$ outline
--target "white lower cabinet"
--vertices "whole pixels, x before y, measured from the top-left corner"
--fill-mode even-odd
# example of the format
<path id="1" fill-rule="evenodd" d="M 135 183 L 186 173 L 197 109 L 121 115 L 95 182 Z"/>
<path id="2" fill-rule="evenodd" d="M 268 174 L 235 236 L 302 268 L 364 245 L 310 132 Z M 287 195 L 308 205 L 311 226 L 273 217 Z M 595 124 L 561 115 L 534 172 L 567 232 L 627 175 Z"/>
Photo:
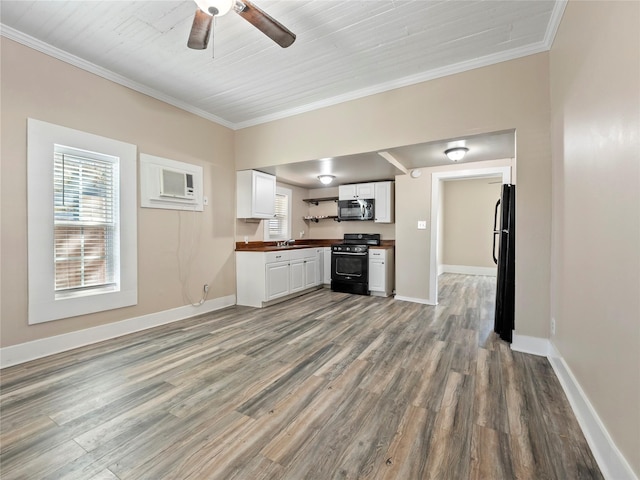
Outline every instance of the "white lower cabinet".
<path id="1" fill-rule="evenodd" d="M 331 282 L 331 247 L 324 247 L 324 256 L 323 263 L 324 261 L 323 275 L 323 279 L 322 283 L 329 285 Z"/>
<path id="2" fill-rule="evenodd" d="M 304 260 L 300 259 L 290 261 L 290 293 L 294 293 L 303 290 L 305 287 L 305 265 Z"/>
<path id="3" fill-rule="evenodd" d="M 369 288 L 371 295 L 388 296 L 392 294 L 394 287 L 394 252 L 393 248 L 369 248 L 369 261 L 368 265 L 369 273 Z"/>
<path id="4" fill-rule="evenodd" d="M 276 263 L 266 264 L 265 266 L 266 280 L 265 278 L 266 292 L 265 296 L 267 301 L 272 300 L 281 296 L 288 294 L 290 290 L 289 262 L 276 262 Z"/>
<path id="5" fill-rule="evenodd" d="M 267 303 L 315 287 L 319 285 L 318 269 L 318 253 L 316 248 L 305 248 L 293 250 L 285 250 L 274 252 L 236 251 L 236 290 L 237 294 L 236 303 L 244 306 L 263 307 Z"/>
<path id="6" fill-rule="evenodd" d="M 313 249 L 313 256 L 305 257 L 304 266 L 304 274 L 305 278 L 304 283 L 304 288 L 310 288 L 319 285 L 318 278 L 319 280 L 318 269 L 319 271 L 318 256 L 317 250 Z"/>
<path id="7" fill-rule="evenodd" d="M 316 285 L 322 285 L 324 280 L 324 254 L 325 248 L 316 248 L 317 267 L 316 270 L 317 275 L 316 278 Z"/>

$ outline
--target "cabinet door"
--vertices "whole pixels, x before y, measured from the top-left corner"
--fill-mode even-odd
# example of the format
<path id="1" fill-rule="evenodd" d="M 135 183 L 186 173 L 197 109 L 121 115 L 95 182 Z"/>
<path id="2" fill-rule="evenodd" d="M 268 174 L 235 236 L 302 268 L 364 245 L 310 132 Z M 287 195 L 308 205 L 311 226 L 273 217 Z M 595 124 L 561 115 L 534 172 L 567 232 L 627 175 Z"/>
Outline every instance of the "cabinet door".
<path id="1" fill-rule="evenodd" d="M 320 285 L 323 283 L 324 273 L 324 248 L 316 248 L 316 263 L 317 261 L 316 270 L 316 285 Z"/>
<path id="2" fill-rule="evenodd" d="M 331 247 L 324 247 L 324 260 L 323 279 L 323 283 L 327 285 L 331 283 Z"/>
<path id="3" fill-rule="evenodd" d="M 290 280 L 289 269 L 289 262 L 281 262 L 279 263 L 273 263 L 265 265 L 266 285 L 265 284 L 266 290 L 265 295 L 267 301 L 288 294 L 290 290 L 289 285 Z"/>
<path id="4" fill-rule="evenodd" d="M 373 259 L 369 261 L 369 291 L 385 291 L 385 265 L 383 260 L 373 260 Z"/>
<path id="5" fill-rule="evenodd" d="M 290 262 L 290 292 L 293 293 L 305 289 L 305 265 L 304 260 L 296 260 Z"/>
<path id="6" fill-rule="evenodd" d="M 382 249 L 369 249 L 369 290 L 374 291 L 385 291 L 386 285 L 386 267 L 385 263 L 386 259 L 386 250 Z"/>
<path id="7" fill-rule="evenodd" d="M 375 186 L 374 188 L 375 183 L 364 183 L 356 185 L 357 189 L 356 194 L 359 199 L 375 199 Z"/>
<path id="8" fill-rule="evenodd" d="M 339 185 L 339 200 L 351 200 L 357 198 L 357 187 L 356 183 L 351 185 Z"/>
<path id="9" fill-rule="evenodd" d="M 276 184 L 275 177 L 258 171 L 253 171 L 253 188 L 252 209 L 254 214 L 254 218 L 272 218 L 275 214 L 275 206 Z"/>
<path id="10" fill-rule="evenodd" d="M 312 287 L 318 285 L 318 262 L 316 258 L 308 258 L 304 260 L 305 274 L 305 288 Z"/>
<path id="11" fill-rule="evenodd" d="M 374 184 L 375 186 L 375 202 L 374 206 L 375 210 L 375 222 L 382 223 L 392 223 L 393 221 L 392 182 L 378 182 Z"/>

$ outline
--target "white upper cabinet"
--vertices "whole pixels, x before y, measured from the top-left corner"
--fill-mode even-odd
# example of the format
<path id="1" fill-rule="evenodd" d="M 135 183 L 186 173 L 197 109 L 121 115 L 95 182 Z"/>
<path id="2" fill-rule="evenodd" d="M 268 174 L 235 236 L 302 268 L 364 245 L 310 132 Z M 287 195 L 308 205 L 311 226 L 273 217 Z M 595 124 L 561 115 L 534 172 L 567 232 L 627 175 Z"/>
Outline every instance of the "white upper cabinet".
<path id="1" fill-rule="evenodd" d="M 360 184 L 340 185 L 339 188 L 339 200 L 364 199 L 373 199 L 375 195 L 374 183 L 364 183 Z"/>
<path id="2" fill-rule="evenodd" d="M 275 212 L 276 176 L 253 170 L 236 171 L 237 176 L 236 197 L 237 213 L 236 218 L 274 218 Z"/>
<path id="3" fill-rule="evenodd" d="M 378 182 L 374 183 L 375 187 L 375 198 L 374 202 L 375 222 L 380 223 L 394 223 L 394 182 L 388 181 L 383 182 Z"/>

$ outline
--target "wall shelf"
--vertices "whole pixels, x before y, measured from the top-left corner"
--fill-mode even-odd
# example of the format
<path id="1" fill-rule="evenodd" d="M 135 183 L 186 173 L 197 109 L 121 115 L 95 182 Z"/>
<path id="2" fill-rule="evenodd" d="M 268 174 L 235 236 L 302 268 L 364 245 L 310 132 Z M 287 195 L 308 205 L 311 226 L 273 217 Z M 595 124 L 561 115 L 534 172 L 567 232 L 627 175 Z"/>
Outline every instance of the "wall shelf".
<path id="1" fill-rule="evenodd" d="M 332 219 L 335 221 L 340 222 L 340 221 L 337 215 L 327 215 L 323 216 L 304 216 L 303 219 L 308 221 L 312 221 L 316 223 L 317 223 L 321 220 L 328 219 Z"/>
<path id="2" fill-rule="evenodd" d="M 338 201 L 338 197 L 336 195 L 335 197 L 315 198 L 307 199 L 303 199 L 303 201 L 309 203 L 309 204 L 313 204 L 317 206 L 320 202 L 326 202 L 333 201 L 337 202 Z"/>

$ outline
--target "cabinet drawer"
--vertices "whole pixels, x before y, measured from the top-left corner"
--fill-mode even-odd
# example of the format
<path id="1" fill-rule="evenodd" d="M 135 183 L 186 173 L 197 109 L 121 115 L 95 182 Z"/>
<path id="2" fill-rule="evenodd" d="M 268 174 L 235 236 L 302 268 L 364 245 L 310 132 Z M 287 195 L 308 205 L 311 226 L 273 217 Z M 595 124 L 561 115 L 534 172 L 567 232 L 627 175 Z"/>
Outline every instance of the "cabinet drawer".
<path id="1" fill-rule="evenodd" d="M 380 259 L 384 260 L 386 256 L 386 250 L 380 249 L 369 249 L 369 257 L 373 259 Z"/>
<path id="2" fill-rule="evenodd" d="M 304 248 L 300 249 L 293 250 L 288 252 L 290 256 L 289 257 L 290 260 L 301 260 L 307 258 L 315 258 L 315 249 L 311 248 Z"/>
<path id="3" fill-rule="evenodd" d="M 275 252 L 265 252 L 265 263 L 267 264 L 277 262 L 281 262 L 290 260 L 290 251 L 277 251 Z"/>

